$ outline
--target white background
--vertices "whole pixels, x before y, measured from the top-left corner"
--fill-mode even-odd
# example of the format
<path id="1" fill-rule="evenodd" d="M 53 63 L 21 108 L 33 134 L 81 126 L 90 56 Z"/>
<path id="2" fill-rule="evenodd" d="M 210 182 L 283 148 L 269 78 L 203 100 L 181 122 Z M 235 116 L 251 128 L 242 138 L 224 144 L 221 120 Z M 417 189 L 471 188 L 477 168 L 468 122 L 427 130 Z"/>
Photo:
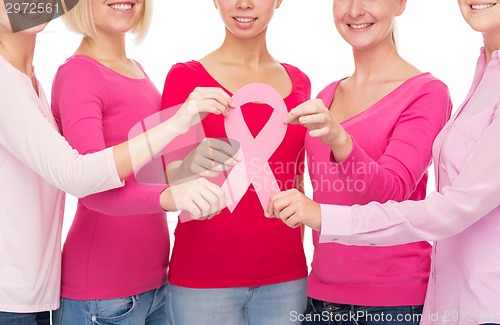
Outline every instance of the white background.
<path id="1" fill-rule="evenodd" d="M 462 18 L 456 0 L 408 0 L 407 10 L 398 20 L 398 46 L 402 56 L 422 71 L 428 71 L 448 85 L 456 109 L 469 89 L 482 40 L 480 34 L 472 31 Z M 332 0 L 284 0 L 281 8 L 277 10 L 268 32 L 268 46 L 273 56 L 279 61 L 292 64 L 303 70 L 311 78 L 313 97 L 329 83 L 353 73 L 353 65 L 350 48 L 337 33 L 332 19 Z M 128 55 L 141 63 L 159 90 L 162 91 L 164 79 L 171 66 L 176 63 L 200 58 L 218 47 L 224 38 L 224 27 L 211 0 L 154 0 L 154 17 L 147 39 L 138 47 L 130 40 Z M 39 79 L 50 97 L 52 79 L 59 65 L 76 50 L 81 37 L 66 31 L 60 20 L 55 20 L 39 35 L 35 58 L 35 65 Z M 64 238 L 71 224 L 76 206 L 76 200 L 68 195 L 63 233 Z M 304 242 L 309 263 L 313 253 L 309 230 Z M 176 214 L 168 213 L 169 225 L 172 233 L 177 221 Z M 311 188 L 306 177 L 306 192 L 311 198 Z M 433 175 L 427 188 L 434 189 Z"/>

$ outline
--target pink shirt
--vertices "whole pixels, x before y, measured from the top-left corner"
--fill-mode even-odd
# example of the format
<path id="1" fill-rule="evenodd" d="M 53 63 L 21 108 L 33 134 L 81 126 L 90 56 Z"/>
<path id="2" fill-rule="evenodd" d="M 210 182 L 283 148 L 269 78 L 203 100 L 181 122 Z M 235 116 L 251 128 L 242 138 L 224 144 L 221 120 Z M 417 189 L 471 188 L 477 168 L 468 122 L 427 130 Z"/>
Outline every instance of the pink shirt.
<path id="1" fill-rule="evenodd" d="M 344 121 L 342 125 L 354 139 L 354 149 L 346 160 L 338 164 L 331 161 L 332 153 L 330 148 L 317 138 L 306 137 L 306 146 L 309 170 L 314 193 L 314 200 L 320 203 L 344 205 L 365 204 L 372 201 L 380 202 L 424 199 L 426 194 L 427 172 L 431 159 L 431 150 L 434 139 L 449 118 L 451 111 L 451 102 L 446 85 L 427 72 L 409 79 L 393 91 L 358 115 Z M 427 241 L 389 247 L 366 247 L 346 246 L 335 243 L 318 244 L 318 232 L 313 232 L 315 251 L 308 286 L 308 295 L 313 298 L 338 303 L 371 306 L 423 305 L 429 275 L 431 246 Z M 317 96 L 330 106 L 339 82 L 333 82 Z"/>
<path id="2" fill-rule="evenodd" d="M 160 206 L 159 198 L 166 185 L 145 185 L 138 183 L 133 175 L 127 178 L 124 187 L 80 199 L 75 217 L 63 249 L 62 272 L 62 297 L 80 300 L 116 298 L 138 294 L 159 287 L 165 283 L 169 252 L 169 238 L 165 213 Z M 91 153 L 127 140 L 129 131 L 136 123 L 160 110 L 161 96 L 148 77 L 138 79 L 128 78 L 109 69 L 89 57 L 78 55 L 72 57 L 58 69 L 53 87 L 52 109 L 57 122 L 68 142 L 82 153 Z"/>
<path id="3" fill-rule="evenodd" d="M 433 149 L 437 179 L 438 192 L 432 192 L 425 201 L 389 202 L 385 204 L 371 203 L 367 206 L 343 207 L 331 205 L 322 205 L 323 222 L 321 232 L 321 241 L 326 243 L 334 241 L 350 245 L 375 245 L 379 246 L 399 244 L 422 240 L 436 240 L 432 254 L 433 264 L 421 324 L 465 324 L 500 323 L 500 256 L 498 252 L 500 245 L 500 176 L 499 168 L 500 154 L 499 146 L 500 132 L 500 66 L 499 51 L 495 51 L 487 66 L 484 53 L 480 57 L 472 87 L 464 103 L 436 139 Z"/>
<path id="4" fill-rule="evenodd" d="M 0 56 L 0 217 L 0 312 L 34 312 L 57 309 L 59 305 L 60 284 L 61 240 L 61 228 L 64 209 L 64 194 L 59 188 L 77 196 L 82 196 L 123 185 L 116 171 L 112 148 L 90 155 L 82 156 L 68 144 L 58 131 L 42 88 L 38 83 L 39 96 L 35 93 L 30 79 Z"/>

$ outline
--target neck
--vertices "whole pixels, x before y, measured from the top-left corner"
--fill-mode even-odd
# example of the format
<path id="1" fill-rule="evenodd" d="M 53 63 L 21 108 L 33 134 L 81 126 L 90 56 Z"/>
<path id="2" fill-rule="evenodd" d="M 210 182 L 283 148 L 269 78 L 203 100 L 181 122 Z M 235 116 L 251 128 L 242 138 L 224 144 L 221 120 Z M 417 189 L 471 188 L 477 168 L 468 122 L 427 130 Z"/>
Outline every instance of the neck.
<path id="1" fill-rule="evenodd" d="M 36 34 L 16 33 L 9 33 L 1 33 L 0 42 L 0 53 L 10 64 L 23 73 L 32 78 L 33 71 L 33 61 L 36 38 Z"/>
<path id="2" fill-rule="evenodd" d="M 484 45 L 484 49 L 486 57 L 486 62 L 488 63 L 490 62 L 492 53 L 497 50 L 500 50 L 500 34 L 498 33 L 494 33 L 494 35 L 489 35 L 483 34 Z"/>
<path id="3" fill-rule="evenodd" d="M 403 62 L 391 40 L 389 39 L 378 45 L 379 46 L 359 50 L 353 48 L 353 52 L 355 67 L 355 71 L 351 79 L 361 82 L 385 79 L 395 71 L 396 71 L 402 62 Z"/>
<path id="4" fill-rule="evenodd" d="M 77 51 L 77 54 L 85 54 L 99 61 L 109 62 L 110 61 L 121 61 L 126 62 L 127 60 L 126 54 L 125 35 L 110 35 L 105 33 L 99 32 L 98 37 L 92 38 L 88 37 L 84 37 L 80 46 Z"/>
<path id="5" fill-rule="evenodd" d="M 258 67 L 261 65 L 270 61 L 274 61 L 267 48 L 266 37 L 266 30 L 265 30 L 255 37 L 247 39 L 241 39 L 234 36 L 230 31 L 226 30 L 226 36 L 222 45 L 218 50 L 221 55 L 224 56 L 226 62 L 236 65 L 246 66 L 254 68 Z"/>

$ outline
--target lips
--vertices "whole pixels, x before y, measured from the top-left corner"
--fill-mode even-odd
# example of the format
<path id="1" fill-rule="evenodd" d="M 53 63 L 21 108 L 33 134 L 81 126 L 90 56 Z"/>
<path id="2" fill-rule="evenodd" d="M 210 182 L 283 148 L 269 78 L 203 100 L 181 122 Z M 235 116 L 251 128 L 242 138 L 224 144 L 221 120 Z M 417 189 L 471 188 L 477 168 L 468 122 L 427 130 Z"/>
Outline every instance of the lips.
<path id="1" fill-rule="evenodd" d="M 233 17 L 233 19 L 240 23 L 250 23 L 258 19 L 255 17 Z"/>
<path id="2" fill-rule="evenodd" d="M 477 11 L 481 10 L 485 10 L 490 8 L 496 5 L 496 3 L 479 3 L 475 4 L 472 4 L 468 6 L 473 10 Z"/>
<path id="3" fill-rule="evenodd" d="M 357 24 L 352 23 L 351 24 L 347 24 L 351 29 L 360 30 L 362 30 L 370 27 L 375 23 L 355 23 Z"/>
<path id="4" fill-rule="evenodd" d="M 130 2 L 115 2 L 117 3 L 108 4 L 109 7 L 117 11 L 124 12 L 131 10 L 135 5 L 134 3 Z"/>

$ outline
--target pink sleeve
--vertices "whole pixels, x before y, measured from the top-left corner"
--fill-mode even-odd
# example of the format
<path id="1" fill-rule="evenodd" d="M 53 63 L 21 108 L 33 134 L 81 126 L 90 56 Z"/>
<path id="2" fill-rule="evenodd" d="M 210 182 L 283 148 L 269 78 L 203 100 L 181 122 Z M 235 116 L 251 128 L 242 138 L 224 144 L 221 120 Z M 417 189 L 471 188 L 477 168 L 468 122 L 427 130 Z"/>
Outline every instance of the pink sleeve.
<path id="1" fill-rule="evenodd" d="M 447 87 L 437 80 L 423 84 L 419 94 L 400 115 L 383 155 L 375 162 L 357 143 L 353 138 L 353 149 L 349 157 L 338 165 L 338 175 L 341 180 L 355 183 L 360 182 L 367 185 L 364 190 L 348 192 L 356 203 L 365 204 L 372 201 L 383 202 L 390 200 L 401 201 L 409 198 L 431 163 L 433 141 L 448 120 L 451 112 L 451 102 Z M 365 166 L 365 168 L 348 168 L 353 162 L 357 166 Z M 332 156 L 331 161 L 335 163 Z"/>
<path id="2" fill-rule="evenodd" d="M 97 152 L 107 147 L 104 138 L 102 121 L 107 91 L 105 82 L 97 67 L 90 63 L 83 60 L 74 59 L 59 69 L 54 82 L 53 101 L 59 109 L 63 135 L 76 150 L 82 154 Z M 144 214 L 163 212 L 159 199 L 161 192 L 168 186 L 162 185 L 143 185 L 136 182 L 133 178 L 129 177 L 124 187 L 93 195 L 82 198 L 81 202 L 88 208 L 103 213 L 113 215 L 121 215 Z"/>
<path id="3" fill-rule="evenodd" d="M 500 113 L 497 109 L 491 123 L 480 138 L 459 174 L 451 186 L 444 187 L 441 192 L 433 192 L 423 201 L 388 202 L 383 204 L 373 202 L 365 206 L 344 207 L 331 205 L 321 205 L 322 217 L 321 242 L 336 242 L 353 245 L 393 245 L 426 240 L 434 241 L 446 238 L 460 233 L 479 220 L 500 206 L 500 178 L 498 174 L 498 163 L 500 159 L 500 150 L 491 150 L 498 147 L 498 140 L 500 136 Z"/>

